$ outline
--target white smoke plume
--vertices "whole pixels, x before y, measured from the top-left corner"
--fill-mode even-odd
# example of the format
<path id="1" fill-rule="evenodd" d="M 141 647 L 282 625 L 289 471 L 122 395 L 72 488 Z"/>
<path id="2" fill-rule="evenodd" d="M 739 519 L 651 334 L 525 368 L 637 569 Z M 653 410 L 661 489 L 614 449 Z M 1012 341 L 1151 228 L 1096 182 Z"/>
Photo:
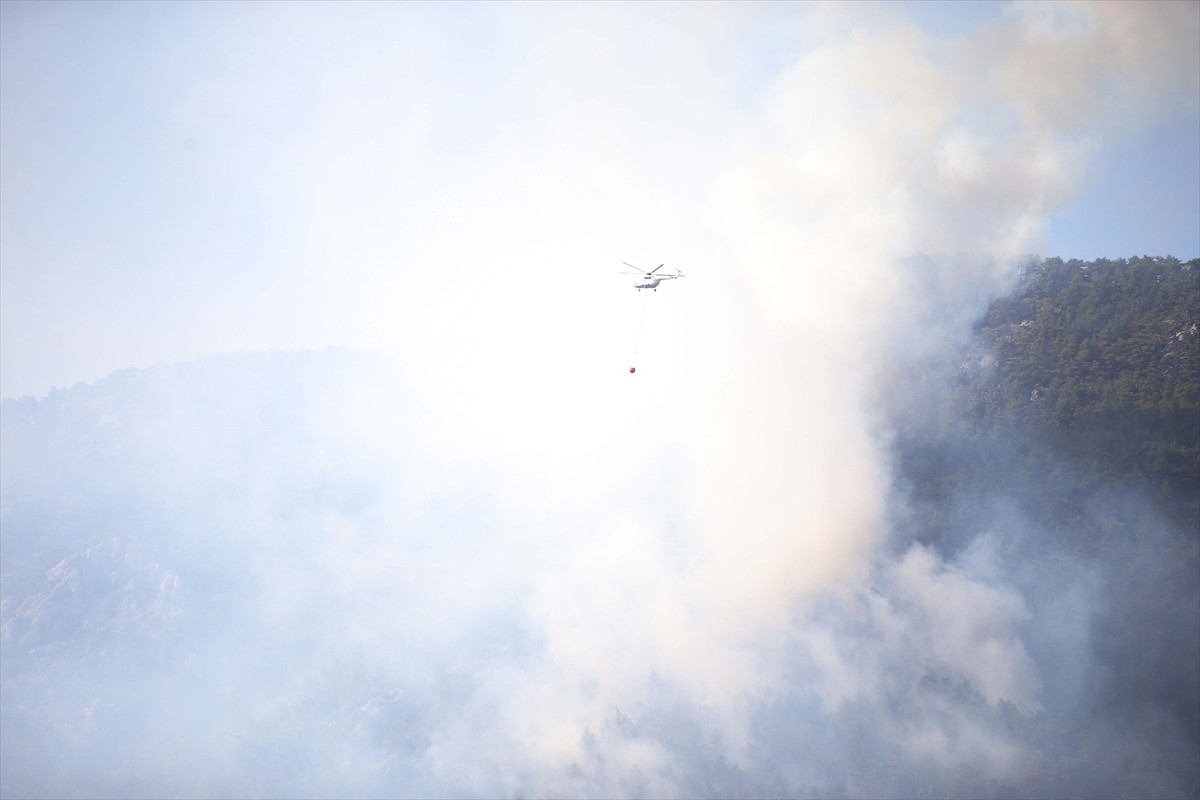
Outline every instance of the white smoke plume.
<path id="1" fill-rule="evenodd" d="M 1159 3 L 1144 8 L 1131 5 L 1020 6 L 970 40 L 940 40 L 879 11 L 818 11 L 832 27 L 827 36 L 783 69 L 730 164 L 715 171 L 709 201 L 701 211 L 710 248 L 698 264 L 730 271 L 722 285 L 685 294 L 680 348 L 717 338 L 733 341 L 706 363 L 686 359 L 664 401 L 642 408 L 682 439 L 685 489 L 683 557 L 666 553 L 652 526 L 630 520 L 592 531 L 538 591 L 552 658 L 565 667 L 567 698 L 550 706 L 561 720 L 596 727 L 607 709 L 638 702 L 631 692 L 648 673 L 663 675 L 718 709 L 771 689 L 777 665 L 771 644 L 794 632 L 806 598 L 826 591 L 861 592 L 887 537 L 887 439 L 877 417 L 887 362 L 929 333 L 911 325 L 923 304 L 973 309 L 1011 285 L 1022 257 L 1042 249 L 1048 218 L 1068 201 L 1101 135 L 1132 109 L 1148 113 L 1167 97 L 1196 100 L 1195 7 Z M 1028 712 L 1039 710 L 1039 679 L 1017 633 L 1029 612 L 1015 590 L 989 584 L 916 548 L 895 565 L 896 591 L 910 600 L 904 646 L 972 682 L 991 703 L 1007 701 Z M 916 284 L 906 272 L 907 259 L 925 253 L 954 255 L 967 280 L 950 273 L 934 284 Z M 824 656 L 824 680 L 836 686 L 855 672 L 834 650 Z M 830 694 L 865 692 L 870 675 Z M 572 697 L 581 683 L 593 687 L 588 700 Z M 682 425 L 667 421 L 689 405 Z"/>

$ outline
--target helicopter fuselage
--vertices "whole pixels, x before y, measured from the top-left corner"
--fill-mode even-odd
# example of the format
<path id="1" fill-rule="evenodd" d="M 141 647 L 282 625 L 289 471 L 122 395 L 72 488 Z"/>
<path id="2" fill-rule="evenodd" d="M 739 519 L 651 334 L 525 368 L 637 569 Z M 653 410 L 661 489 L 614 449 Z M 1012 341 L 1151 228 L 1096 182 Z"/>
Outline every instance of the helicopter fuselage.
<path id="1" fill-rule="evenodd" d="M 621 262 L 637 271 L 641 275 L 634 281 L 633 287 L 639 290 L 647 288 L 656 291 L 662 281 L 684 277 L 680 271 L 676 270 L 676 274 L 657 275 L 658 270 L 665 266 L 661 264 L 653 270 L 649 271 L 643 270 L 627 262 Z M 624 274 L 635 274 L 633 273 L 621 273 Z"/>
<path id="2" fill-rule="evenodd" d="M 650 277 L 643 279 L 636 280 L 633 286 L 639 290 L 647 288 L 656 290 L 662 281 L 670 280 L 682 277 L 682 275 L 662 275 Z"/>

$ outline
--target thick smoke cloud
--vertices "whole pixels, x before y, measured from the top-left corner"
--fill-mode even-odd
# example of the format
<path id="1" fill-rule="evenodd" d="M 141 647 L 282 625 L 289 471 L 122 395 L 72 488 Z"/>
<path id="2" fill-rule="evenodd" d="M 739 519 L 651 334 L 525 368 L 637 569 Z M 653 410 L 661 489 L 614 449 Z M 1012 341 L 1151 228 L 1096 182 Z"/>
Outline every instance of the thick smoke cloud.
<path id="1" fill-rule="evenodd" d="M 935 38 L 884 7 L 655 7 L 638 13 L 622 6 L 484 7 L 461 32 L 495 49 L 487 65 L 446 58 L 457 28 L 405 7 L 364 6 L 342 16 L 315 5 L 289 16 L 254 7 L 230 44 L 238 71 L 214 73 L 188 93 L 173 123 L 219 153 L 222 181 L 263 216 L 262 246 L 290 267 L 222 277 L 239 301 L 219 307 L 217 340 L 186 326 L 166 331 L 175 357 L 195 351 L 347 343 L 382 352 L 235 356 L 140 372 L 5 407 L 3 795 L 395 795 L 420 796 L 987 795 L 995 786 L 1022 796 L 1104 788 L 1103 775 L 1043 775 L 1048 752 L 1103 753 L 1141 739 L 1139 794 L 1187 796 L 1197 777 L 1177 767 L 1194 733 L 1149 702 L 1123 716 L 1105 706 L 1093 619 L 1122 612 L 1104 597 L 1116 550 L 1047 575 L 995 541 L 1044 542 L 1042 522 L 981 497 L 957 548 L 928 541 L 907 525 L 891 449 L 898 428 L 928 423 L 920 377 L 960 358 L 985 303 L 1012 287 L 1021 268 L 1130 104 L 1147 116 L 1167 102 L 1198 101 L 1195 4 L 1019 5 L 967 38 Z M 795 35 L 751 108 L 730 102 L 762 69 L 742 42 L 767 22 Z M 690 276 L 644 299 L 606 272 L 621 260 L 657 264 L 666 254 Z M 287 74 L 305 88 L 282 120 L 251 117 L 246 140 L 224 122 L 276 92 Z M 1028 738 L 1039 713 L 1069 724 L 1095 719 L 1094 740 L 1065 746 Z M 468 103 L 443 99 L 459 85 L 481 106 L 511 110 L 488 136 L 475 129 Z M 253 32 L 290 28 L 289 46 L 249 47 Z M 625 372 L 646 302 L 636 378 Z M 1162 533 L 1142 502 L 1126 518 Z"/>

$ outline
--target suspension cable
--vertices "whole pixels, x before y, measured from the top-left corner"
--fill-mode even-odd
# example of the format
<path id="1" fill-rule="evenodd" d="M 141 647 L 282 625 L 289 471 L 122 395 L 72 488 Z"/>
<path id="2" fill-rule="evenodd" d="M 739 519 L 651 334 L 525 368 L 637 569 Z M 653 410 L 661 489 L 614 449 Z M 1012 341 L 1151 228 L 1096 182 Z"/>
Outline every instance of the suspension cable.
<path id="1" fill-rule="evenodd" d="M 630 372 L 634 372 L 636 368 L 636 361 L 641 339 L 647 305 L 649 297 L 649 292 L 644 296 L 643 306 L 640 318 L 633 356 Z"/>

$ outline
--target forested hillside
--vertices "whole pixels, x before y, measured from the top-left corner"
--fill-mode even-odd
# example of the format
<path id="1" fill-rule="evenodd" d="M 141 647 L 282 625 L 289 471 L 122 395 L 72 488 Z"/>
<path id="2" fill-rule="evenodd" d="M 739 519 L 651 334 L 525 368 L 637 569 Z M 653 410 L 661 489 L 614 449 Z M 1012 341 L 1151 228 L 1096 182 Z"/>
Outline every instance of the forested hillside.
<path id="1" fill-rule="evenodd" d="M 977 340 L 958 365 L 955 375 L 939 375 L 935 417 L 908 429 L 902 448 L 907 472 L 922 498 L 939 502 L 966 486 L 984 486 L 1028 497 L 1027 480 L 1054 481 L 1061 493 L 1038 492 L 1039 511 L 1059 521 L 1079 515 L 1082 486 L 1103 484 L 1107 490 L 1122 488 L 1145 494 L 1176 524 L 1196 528 L 1200 505 L 1200 261 L 1148 258 L 1088 261 L 1049 259 L 1029 268 L 1016 292 L 993 303 L 977 326 Z"/>
<path id="2" fill-rule="evenodd" d="M 982 339 L 995 350 L 994 371 L 982 371 L 969 385 L 973 416 L 990 431 L 1014 423 L 1035 434 L 1049 434 L 1055 447 L 1079 460 L 1097 476 L 1122 481 L 1144 480 L 1163 488 L 1196 490 L 1200 463 L 1200 262 L 1148 259 L 1086 262 L 1049 260 L 1032 271 L 1019 294 L 996 303 L 981 324 Z"/>
<path id="3" fill-rule="evenodd" d="M 1034 612 L 1059 643 L 1072 641 L 1062 682 L 1047 681 L 1047 708 L 1025 732 L 1048 755 L 1050 769 L 1027 784 L 1048 796 L 1069 795 L 1084 785 L 1072 766 L 1088 762 L 1089 795 L 1104 796 L 1145 793 L 1146 776 L 1176 774 L 1189 794 L 1200 790 L 1200 403 L 1200 259 L 1142 258 L 1088 262 L 1050 259 L 1028 268 L 1015 292 L 993 303 L 977 324 L 975 340 L 958 361 L 923 376 L 897 424 L 899 503 L 907 534 L 945 552 L 967 551 L 983 544 L 1011 566 Z M 1096 598 L 1083 614 L 1053 619 L 1064 610 L 1053 585 L 1088 584 Z M 1134 754 L 1127 743 L 1140 737 L 1154 739 L 1152 730 L 1171 731 L 1177 749 L 1156 745 Z M 1098 732 L 1106 725 L 1127 731 L 1125 743 Z M 1075 705 L 1087 693 L 1094 693 L 1086 706 Z"/>

